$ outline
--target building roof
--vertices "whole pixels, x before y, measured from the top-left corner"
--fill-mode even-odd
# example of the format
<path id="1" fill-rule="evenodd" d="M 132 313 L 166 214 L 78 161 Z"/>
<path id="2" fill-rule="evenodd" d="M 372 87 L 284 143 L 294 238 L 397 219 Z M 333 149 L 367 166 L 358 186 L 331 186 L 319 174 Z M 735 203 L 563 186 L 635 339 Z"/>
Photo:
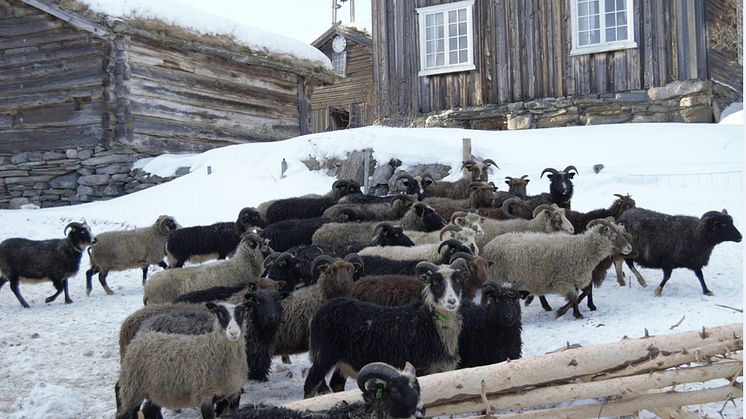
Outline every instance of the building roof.
<path id="1" fill-rule="evenodd" d="M 315 48 L 319 48 L 331 40 L 334 36 L 339 35 L 343 36 L 348 39 L 368 47 L 372 47 L 372 40 L 370 35 L 355 28 L 337 24 L 332 26 L 310 44 Z"/>

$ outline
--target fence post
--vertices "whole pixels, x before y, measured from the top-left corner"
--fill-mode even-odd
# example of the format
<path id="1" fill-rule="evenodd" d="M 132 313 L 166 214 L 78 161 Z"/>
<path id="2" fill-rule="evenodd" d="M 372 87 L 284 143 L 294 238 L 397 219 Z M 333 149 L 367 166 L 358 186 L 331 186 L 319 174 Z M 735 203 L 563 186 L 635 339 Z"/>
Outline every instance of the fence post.
<path id="1" fill-rule="evenodd" d="M 462 138 L 462 163 L 471 160 L 472 152 L 471 138 Z M 465 178 L 472 176 L 469 171 L 462 168 L 462 177 Z"/>

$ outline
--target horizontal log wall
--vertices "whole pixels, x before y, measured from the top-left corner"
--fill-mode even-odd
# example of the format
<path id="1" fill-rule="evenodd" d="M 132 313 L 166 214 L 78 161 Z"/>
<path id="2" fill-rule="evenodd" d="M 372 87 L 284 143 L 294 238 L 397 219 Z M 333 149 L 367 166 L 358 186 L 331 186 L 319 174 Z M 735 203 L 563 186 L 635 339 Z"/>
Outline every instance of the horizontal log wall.
<path id="1" fill-rule="evenodd" d="M 129 143 L 138 151 L 157 154 L 164 152 L 201 151 L 219 146 L 250 142 L 283 140 L 300 134 L 298 75 L 228 61 L 197 52 L 178 50 L 133 36 L 126 45 L 129 76 L 123 83 L 127 96 L 127 103 L 122 104 L 125 108 L 118 111 L 121 115 L 131 115 L 131 128 L 118 137 L 119 142 Z"/>
<path id="2" fill-rule="evenodd" d="M 384 0 L 374 3 L 373 44 L 380 49 L 374 62 L 378 113 L 382 118 L 396 120 L 453 108 L 507 103 L 549 97 L 622 92 L 664 85 L 672 81 L 708 77 L 704 44 L 705 35 L 704 2 L 692 0 L 637 0 L 633 1 L 636 48 L 570 57 L 571 41 L 570 0 L 555 1 L 537 0 L 475 0 L 474 11 L 475 71 L 418 77 L 419 61 L 418 27 L 415 8 L 447 3 L 443 0 Z"/>
<path id="3" fill-rule="evenodd" d="M 103 41 L 62 21 L 52 17 L 17 0 L 0 0 L 0 98 L 0 153 L 45 150 L 60 148 L 94 146 L 102 140 L 102 115 L 105 107 L 102 98 L 102 78 Z"/>

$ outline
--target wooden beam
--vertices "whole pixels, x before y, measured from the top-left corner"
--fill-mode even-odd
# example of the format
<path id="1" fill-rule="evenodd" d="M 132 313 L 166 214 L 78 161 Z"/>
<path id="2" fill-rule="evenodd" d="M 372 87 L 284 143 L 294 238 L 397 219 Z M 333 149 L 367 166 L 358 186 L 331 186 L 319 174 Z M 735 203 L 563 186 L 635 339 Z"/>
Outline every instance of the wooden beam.
<path id="1" fill-rule="evenodd" d="M 91 33 L 99 37 L 112 39 L 114 36 L 112 32 L 106 27 L 94 23 L 75 14 L 60 9 L 49 2 L 38 0 L 21 0 L 26 4 L 41 10 L 66 22 L 78 28 Z"/>

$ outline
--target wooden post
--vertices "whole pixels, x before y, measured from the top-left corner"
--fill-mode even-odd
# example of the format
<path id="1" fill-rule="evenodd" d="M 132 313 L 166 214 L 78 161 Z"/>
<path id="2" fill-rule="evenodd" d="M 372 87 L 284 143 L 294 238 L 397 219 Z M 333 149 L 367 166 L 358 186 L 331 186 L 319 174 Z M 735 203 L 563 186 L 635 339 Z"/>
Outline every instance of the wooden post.
<path id="1" fill-rule="evenodd" d="M 370 180 L 368 175 L 370 167 L 370 162 L 372 151 L 371 149 L 366 149 L 364 156 L 364 168 L 363 179 L 364 193 L 368 195 L 370 188 Z"/>
<path id="2" fill-rule="evenodd" d="M 466 161 L 471 160 L 472 152 L 471 138 L 462 138 L 462 163 Z M 469 171 L 462 168 L 462 178 L 466 178 L 472 175 Z"/>

